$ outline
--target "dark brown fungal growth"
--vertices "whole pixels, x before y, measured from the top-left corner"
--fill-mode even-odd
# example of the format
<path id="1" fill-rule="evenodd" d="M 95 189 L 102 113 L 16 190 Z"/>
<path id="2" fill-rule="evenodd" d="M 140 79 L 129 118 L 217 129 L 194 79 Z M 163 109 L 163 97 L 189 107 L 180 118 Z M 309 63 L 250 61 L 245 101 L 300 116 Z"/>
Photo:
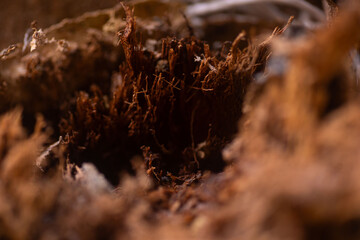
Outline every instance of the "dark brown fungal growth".
<path id="1" fill-rule="evenodd" d="M 251 45 L 241 50 L 237 47 L 240 42 L 246 40 L 245 33 L 240 34 L 233 44 L 225 59 L 219 59 L 213 56 L 208 45 L 194 37 L 186 37 L 181 39 L 167 38 L 161 40 L 161 45 L 154 51 L 145 50 L 136 35 L 136 25 L 132 9 L 124 5 L 126 13 L 126 28 L 119 33 L 119 42 L 125 54 L 125 61 L 119 66 L 119 72 L 113 75 L 112 82 L 113 89 L 109 96 L 99 88 L 94 86 L 89 94 L 83 92 L 78 96 L 75 111 L 62 127 L 63 134 L 70 134 L 70 159 L 75 153 L 81 159 L 96 162 L 100 170 L 104 165 L 108 166 L 103 172 L 113 180 L 124 165 L 129 167 L 129 159 L 140 152 L 142 145 L 146 148 L 147 152 L 158 156 L 156 167 L 151 163 L 148 167 L 153 169 L 158 180 L 172 173 L 177 176 L 203 170 L 221 171 L 224 166 L 220 153 L 222 148 L 231 140 L 237 129 L 237 122 L 242 114 L 241 106 L 248 86 L 252 81 L 255 70 L 266 58 L 265 54 L 258 63 L 257 52 L 267 46 L 256 47 Z"/>

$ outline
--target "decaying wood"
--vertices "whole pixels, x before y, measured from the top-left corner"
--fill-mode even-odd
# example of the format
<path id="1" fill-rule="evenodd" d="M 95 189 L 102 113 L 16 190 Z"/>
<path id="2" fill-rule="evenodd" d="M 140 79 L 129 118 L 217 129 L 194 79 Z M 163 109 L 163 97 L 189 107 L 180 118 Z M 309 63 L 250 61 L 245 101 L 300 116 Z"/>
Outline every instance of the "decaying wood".
<path id="1" fill-rule="evenodd" d="M 193 2 L 134 1 L 108 9 L 87 13 L 75 19 L 68 19 L 44 29 L 35 27 L 26 33 L 24 43 L 12 45 L 0 52 L 0 239 L 239 239 L 342 239 L 358 239 L 360 214 L 359 155 L 360 128 L 359 81 L 360 2 L 348 0 L 337 6 L 333 1 L 327 1 L 330 8 L 321 10 L 302 0 L 246 1 L 236 0 Z M 330 16 L 325 24 L 325 14 Z"/>

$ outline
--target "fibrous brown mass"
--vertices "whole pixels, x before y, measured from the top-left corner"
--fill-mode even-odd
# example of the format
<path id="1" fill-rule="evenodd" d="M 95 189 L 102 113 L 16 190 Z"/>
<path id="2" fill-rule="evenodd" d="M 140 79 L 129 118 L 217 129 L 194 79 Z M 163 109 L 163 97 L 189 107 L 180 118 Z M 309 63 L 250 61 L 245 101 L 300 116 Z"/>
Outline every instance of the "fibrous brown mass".
<path id="1" fill-rule="evenodd" d="M 41 23 L 33 22 L 26 31 L 23 43 L 14 44 L 0 52 L 0 196 L 0 238 L 9 239 L 226 239 L 324 239 L 359 239 L 359 153 L 358 143 L 360 139 L 358 86 L 359 74 L 360 6 L 356 0 L 339 2 L 325 1 L 316 7 L 306 1 L 258 1 L 246 5 L 243 1 L 223 2 L 219 1 L 187 2 L 140 1 L 117 5 L 112 8 L 87 13 L 77 18 L 64 20 L 45 29 L 40 29 Z"/>

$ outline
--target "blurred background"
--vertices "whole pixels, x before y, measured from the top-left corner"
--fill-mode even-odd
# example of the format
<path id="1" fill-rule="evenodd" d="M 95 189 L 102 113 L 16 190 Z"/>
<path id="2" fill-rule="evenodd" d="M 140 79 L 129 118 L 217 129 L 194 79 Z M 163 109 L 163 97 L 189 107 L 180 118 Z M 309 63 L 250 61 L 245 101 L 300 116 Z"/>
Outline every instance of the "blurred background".
<path id="1" fill-rule="evenodd" d="M 38 0 L 0 0 L 0 14 L 2 21 L 0 35 L 0 49 L 4 48 L 11 44 L 17 43 L 23 41 L 24 34 L 33 20 L 37 20 L 39 28 L 45 28 L 66 18 L 72 18 L 80 15 L 83 13 L 100 9 L 110 8 L 119 2 L 118 0 Z M 321 9 L 322 4 L 322 0 L 306 0 Z M 184 2 L 189 3 L 206 2 L 202 1 L 177 0 Z"/>
<path id="2" fill-rule="evenodd" d="M 0 35 L 0 49 L 4 48 L 13 43 L 22 42 L 25 33 L 33 20 L 37 20 L 39 28 L 44 28 L 60 21 L 65 18 L 72 18 L 89 11 L 95 11 L 93 10 L 108 8 L 113 6 L 120 1 L 116 0 L 42 0 L 0 0 L 0 14 L 2 21 Z"/>

